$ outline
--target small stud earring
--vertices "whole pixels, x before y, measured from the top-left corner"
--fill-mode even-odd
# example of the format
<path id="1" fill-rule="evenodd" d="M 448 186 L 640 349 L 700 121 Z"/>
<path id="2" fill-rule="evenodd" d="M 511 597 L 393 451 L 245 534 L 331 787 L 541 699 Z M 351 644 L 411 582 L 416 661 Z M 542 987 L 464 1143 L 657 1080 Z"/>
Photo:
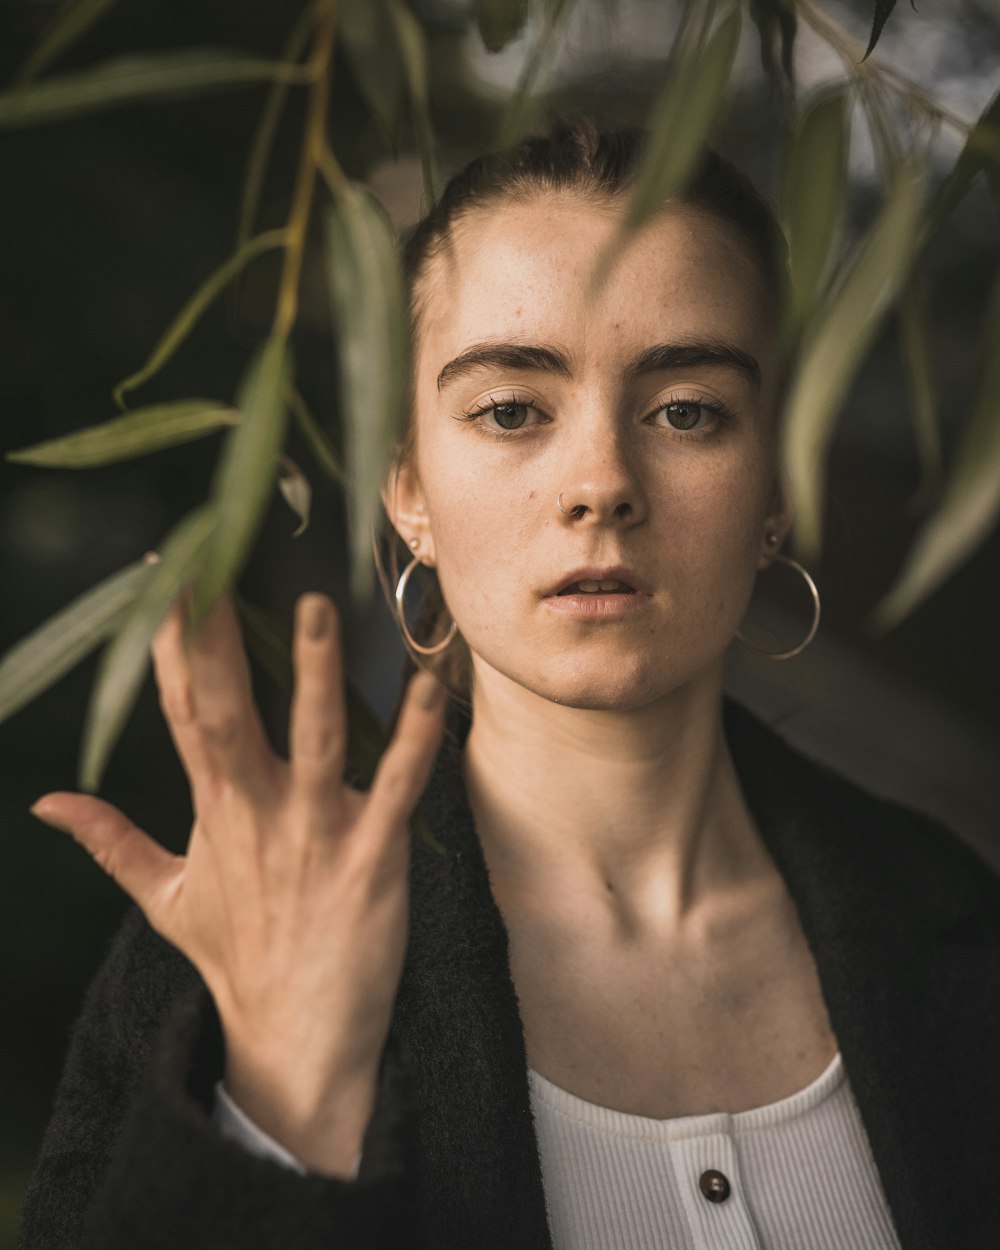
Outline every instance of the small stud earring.
<path id="1" fill-rule="evenodd" d="M 416 550 L 419 545 L 419 540 L 417 537 L 413 537 L 408 540 L 408 544 L 411 549 Z"/>

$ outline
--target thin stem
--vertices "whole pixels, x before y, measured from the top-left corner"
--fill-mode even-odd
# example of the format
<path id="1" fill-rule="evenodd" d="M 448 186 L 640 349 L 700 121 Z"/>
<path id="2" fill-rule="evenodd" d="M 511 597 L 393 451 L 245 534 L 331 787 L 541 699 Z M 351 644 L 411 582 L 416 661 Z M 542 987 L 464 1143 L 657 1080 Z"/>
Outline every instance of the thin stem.
<path id="1" fill-rule="evenodd" d="M 964 134 L 972 130 L 974 123 L 932 97 L 918 84 L 898 71 L 873 58 L 863 61 L 864 49 L 840 24 L 823 12 L 815 0 L 797 0 L 797 12 L 838 54 L 843 62 L 848 76 L 860 80 L 876 80 L 906 99 L 913 108 L 934 116 Z"/>
<path id="2" fill-rule="evenodd" d="M 299 167 L 287 229 L 289 241 L 286 252 L 273 328 L 275 336 L 288 337 L 297 315 L 299 285 L 304 255 L 307 230 L 317 169 L 326 140 L 326 117 L 329 98 L 335 19 L 334 0 L 323 0 L 310 65 L 312 84 Z"/>
<path id="3" fill-rule="evenodd" d="M 332 149 L 328 143 L 324 143 L 317 162 L 319 172 L 332 196 L 337 197 L 345 191 L 349 184 L 349 180 L 343 171 Z"/>

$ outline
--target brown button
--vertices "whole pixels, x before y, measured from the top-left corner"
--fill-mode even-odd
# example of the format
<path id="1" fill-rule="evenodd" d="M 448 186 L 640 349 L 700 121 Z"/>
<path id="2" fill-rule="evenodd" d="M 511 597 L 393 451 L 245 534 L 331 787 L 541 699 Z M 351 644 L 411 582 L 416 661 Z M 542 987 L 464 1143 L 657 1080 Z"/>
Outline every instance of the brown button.
<path id="1" fill-rule="evenodd" d="M 721 1203 L 727 1199 L 731 1191 L 730 1183 L 724 1174 L 714 1169 L 709 1169 L 702 1173 L 699 1179 L 699 1186 L 706 1199 L 714 1203 Z"/>

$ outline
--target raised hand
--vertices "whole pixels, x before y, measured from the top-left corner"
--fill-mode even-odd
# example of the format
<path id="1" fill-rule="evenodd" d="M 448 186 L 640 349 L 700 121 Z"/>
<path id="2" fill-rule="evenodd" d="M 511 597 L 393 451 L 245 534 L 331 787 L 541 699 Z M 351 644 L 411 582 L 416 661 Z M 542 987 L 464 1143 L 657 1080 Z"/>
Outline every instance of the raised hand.
<path id="1" fill-rule="evenodd" d="M 287 762 L 271 751 L 254 704 L 238 624 L 230 600 L 222 600 L 186 643 L 183 610 L 176 604 L 153 640 L 153 659 L 162 707 L 191 786 L 195 820 L 186 854 L 174 856 L 103 799 L 64 791 L 45 795 L 31 809 L 40 819 L 72 834 L 139 905 L 152 926 L 195 964 L 216 1002 L 226 1039 L 226 1087 L 238 1104 L 264 1129 L 313 1170 L 349 1176 L 372 1111 L 379 1065 L 402 967 L 408 924 L 408 819 L 428 779 L 443 728 L 444 690 L 430 674 L 418 673 L 409 684 L 395 732 L 366 795 L 343 783 L 347 734 L 337 609 L 326 596 L 309 594 L 297 602 L 294 647 L 295 685 Z"/>

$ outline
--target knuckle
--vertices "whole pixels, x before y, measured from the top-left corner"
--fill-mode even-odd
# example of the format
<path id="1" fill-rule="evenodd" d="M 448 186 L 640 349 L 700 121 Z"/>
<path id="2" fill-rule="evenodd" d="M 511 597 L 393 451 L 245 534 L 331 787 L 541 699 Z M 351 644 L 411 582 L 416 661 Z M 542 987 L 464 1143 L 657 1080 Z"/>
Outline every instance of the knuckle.
<path id="1" fill-rule="evenodd" d="M 213 707 L 206 709 L 200 709 L 198 715 L 198 726 L 205 739 L 213 746 L 223 749 L 234 747 L 243 735 L 243 718 L 233 707 Z"/>

